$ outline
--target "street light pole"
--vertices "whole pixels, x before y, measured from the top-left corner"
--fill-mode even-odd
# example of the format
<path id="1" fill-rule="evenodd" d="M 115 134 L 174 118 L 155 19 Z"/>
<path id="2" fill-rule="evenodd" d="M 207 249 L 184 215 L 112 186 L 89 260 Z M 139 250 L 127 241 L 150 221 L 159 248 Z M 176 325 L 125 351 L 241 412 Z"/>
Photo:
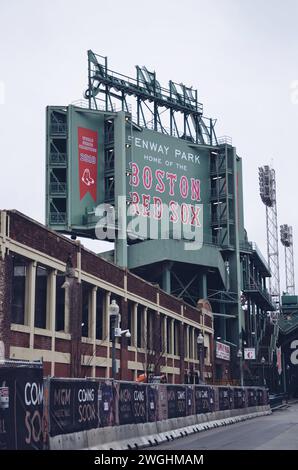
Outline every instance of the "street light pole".
<path id="1" fill-rule="evenodd" d="M 116 377 L 116 338 L 115 331 L 120 322 L 119 310 L 120 310 L 118 305 L 116 302 L 116 300 L 112 300 L 112 302 L 109 306 L 109 315 L 111 319 L 111 326 L 112 348 L 112 378 L 115 379 Z"/>
<path id="2" fill-rule="evenodd" d="M 109 314 L 111 318 L 112 348 L 112 378 L 115 379 L 117 371 L 116 362 L 116 338 L 123 336 L 130 339 L 131 335 L 129 329 L 121 330 L 120 325 L 121 320 L 121 316 L 119 313 L 119 307 L 115 300 L 112 300 L 112 302 L 109 306 Z"/>
<path id="3" fill-rule="evenodd" d="M 263 385 L 266 386 L 265 377 L 264 370 L 264 366 L 266 361 L 264 357 L 261 358 L 262 367 L 263 381 Z"/>
<path id="4" fill-rule="evenodd" d="M 112 378 L 115 379 L 116 377 L 116 341 L 115 330 L 116 326 L 115 325 L 115 318 L 112 318 L 112 358 Z"/>
<path id="5" fill-rule="evenodd" d="M 240 385 L 242 386 L 244 385 L 243 374 L 243 359 L 242 346 L 240 342 L 239 347 L 239 349 L 237 353 L 237 357 L 239 358 L 240 376 Z"/>

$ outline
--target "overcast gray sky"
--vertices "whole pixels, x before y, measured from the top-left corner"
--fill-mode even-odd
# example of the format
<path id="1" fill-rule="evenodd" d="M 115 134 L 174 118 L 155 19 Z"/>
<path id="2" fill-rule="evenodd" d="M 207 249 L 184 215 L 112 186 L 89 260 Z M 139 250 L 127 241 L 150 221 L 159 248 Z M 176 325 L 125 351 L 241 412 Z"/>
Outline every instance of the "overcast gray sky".
<path id="1" fill-rule="evenodd" d="M 249 239 L 256 241 L 266 255 L 265 208 L 258 197 L 258 165 L 273 163 L 277 176 L 278 222 L 293 225 L 295 245 L 298 254 L 298 226 L 296 202 L 298 163 L 297 154 L 298 98 L 291 86 L 298 88 L 298 0 L 187 0 L 115 1 L 87 0 L 0 0 L 0 207 L 17 209 L 44 223 L 45 137 L 45 105 L 64 105 L 81 98 L 87 82 L 87 49 L 109 56 L 110 68 L 134 76 L 136 63 L 156 70 L 158 79 L 165 85 L 171 79 L 197 88 L 207 116 L 218 118 L 217 135 L 231 135 L 239 154 L 243 158 L 245 210 L 245 221 Z M 284 269 L 283 252 L 280 265 Z"/>

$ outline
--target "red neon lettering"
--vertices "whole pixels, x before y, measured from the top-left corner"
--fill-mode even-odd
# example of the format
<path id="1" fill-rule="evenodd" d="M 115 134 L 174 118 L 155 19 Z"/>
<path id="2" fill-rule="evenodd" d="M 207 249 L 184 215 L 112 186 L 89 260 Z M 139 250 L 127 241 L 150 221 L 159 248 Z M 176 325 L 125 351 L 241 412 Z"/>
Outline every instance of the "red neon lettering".
<path id="1" fill-rule="evenodd" d="M 145 166 L 143 170 L 143 184 L 146 189 L 150 190 L 152 186 L 152 171 L 150 167 L 146 166 Z"/>
<path id="2" fill-rule="evenodd" d="M 172 173 L 167 172 L 166 175 L 166 179 L 169 180 L 170 189 L 169 194 L 170 196 L 174 196 L 174 184 L 177 180 L 177 175 Z"/>
<path id="3" fill-rule="evenodd" d="M 188 180 L 186 176 L 182 176 L 180 180 L 180 191 L 182 198 L 186 199 L 188 195 L 189 187 Z"/>
<path id="4" fill-rule="evenodd" d="M 189 215 L 189 209 L 187 204 L 183 203 L 181 206 L 181 218 L 182 224 L 186 224 L 188 223 Z"/>
<path id="5" fill-rule="evenodd" d="M 162 206 L 162 202 L 160 198 L 158 197 L 154 197 L 153 200 L 154 209 L 153 216 L 156 219 L 160 220 L 162 216 L 162 211 L 163 207 Z"/>
<path id="6" fill-rule="evenodd" d="M 191 178 L 191 199 L 195 201 L 200 201 L 200 180 L 198 179 Z"/>
<path id="7" fill-rule="evenodd" d="M 155 171 L 155 175 L 158 182 L 158 183 L 155 188 L 157 192 L 163 193 L 165 190 L 165 185 L 163 180 L 165 173 L 165 171 L 159 169 Z"/>
<path id="8" fill-rule="evenodd" d="M 138 193 L 136 192 L 130 192 L 129 194 L 130 196 L 132 209 L 132 213 L 129 215 L 139 215 L 140 213 L 139 206 L 140 198 Z"/>
<path id="9" fill-rule="evenodd" d="M 191 209 L 191 225 L 194 225 L 200 227 L 201 225 L 199 219 L 199 213 L 201 208 L 200 207 L 196 207 L 191 205 L 190 207 Z"/>
<path id="10" fill-rule="evenodd" d="M 142 194 L 143 213 L 143 216 L 147 217 L 150 216 L 150 209 L 149 211 L 150 205 L 150 195 L 148 195 Z"/>
<path id="11" fill-rule="evenodd" d="M 169 204 L 171 212 L 170 219 L 171 222 L 176 223 L 178 220 L 177 206 L 178 206 L 177 202 L 171 200 Z"/>
<path id="12" fill-rule="evenodd" d="M 130 181 L 129 179 L 129 184 L 134 187 L 138 187 L 140 182 L 139 175 L 139 168 L 137 164 L 135 163 L 130 163 L 131 170 Z"/>

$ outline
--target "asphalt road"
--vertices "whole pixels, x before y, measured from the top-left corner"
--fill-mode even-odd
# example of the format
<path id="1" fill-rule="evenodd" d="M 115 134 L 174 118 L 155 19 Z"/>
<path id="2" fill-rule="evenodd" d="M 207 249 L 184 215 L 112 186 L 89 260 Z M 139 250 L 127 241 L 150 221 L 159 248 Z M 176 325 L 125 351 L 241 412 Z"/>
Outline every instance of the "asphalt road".
<path id="1" fill-rule="evenodd" d="M 182 450 L 298 450 L 298 404 L 294 404 L 286 408 L 275 411 L 271 415 L 265 416 L 223 427 L 195 434 L 166 443 L 159 445 L 153 449 Z"/>

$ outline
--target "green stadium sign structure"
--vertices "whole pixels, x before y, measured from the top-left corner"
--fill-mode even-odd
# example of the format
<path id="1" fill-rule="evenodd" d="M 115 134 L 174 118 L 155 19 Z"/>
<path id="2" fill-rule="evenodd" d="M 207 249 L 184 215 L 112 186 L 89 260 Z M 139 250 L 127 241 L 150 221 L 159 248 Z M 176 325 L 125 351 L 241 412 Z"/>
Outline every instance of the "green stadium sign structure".
<path id="1" fill-rule="evenodd" d="M 267 264 L 254 243 L 249 243 L 244 225 L 242 173 L 242 162 L 229 138 L 218 139 L 215 132 L 215 120 L 203 117 L 203 105 L 199 103 L 197 89 L 170 81 L 167 88 L 162 87 L 156 77 L 156 73 L 137 66 L 135 79 L 109 69 L 107 59 L 88 50 L 88 85 L 84 101 L 65 106 L 47 106 L 46 205 L 46 222 L 49 227 L 66 234 L 94 238 L 107 238 L 115 242 L 115 250 L 101 254 L 122 267 L 130 269 L 149 281 L 158 284 L 166 291 L 194 304 L 201 298 L 209 300 L 215 312 L 220 313 L 215 318 L 216 334 L 235 345 L 234 356 L 245 345 L 255 347 L 257 340 L 261 349 L 261 340 L 249 334 L 259 327 L 263 329 L 267 311 L 275 310 L 266 288 L 266 279 L 270 274 Z M 245 296 L 249 311 L 254 313 L 248 327 L 240 295 Z M 268 351 L 268 362 L 274 352 Z"/>

